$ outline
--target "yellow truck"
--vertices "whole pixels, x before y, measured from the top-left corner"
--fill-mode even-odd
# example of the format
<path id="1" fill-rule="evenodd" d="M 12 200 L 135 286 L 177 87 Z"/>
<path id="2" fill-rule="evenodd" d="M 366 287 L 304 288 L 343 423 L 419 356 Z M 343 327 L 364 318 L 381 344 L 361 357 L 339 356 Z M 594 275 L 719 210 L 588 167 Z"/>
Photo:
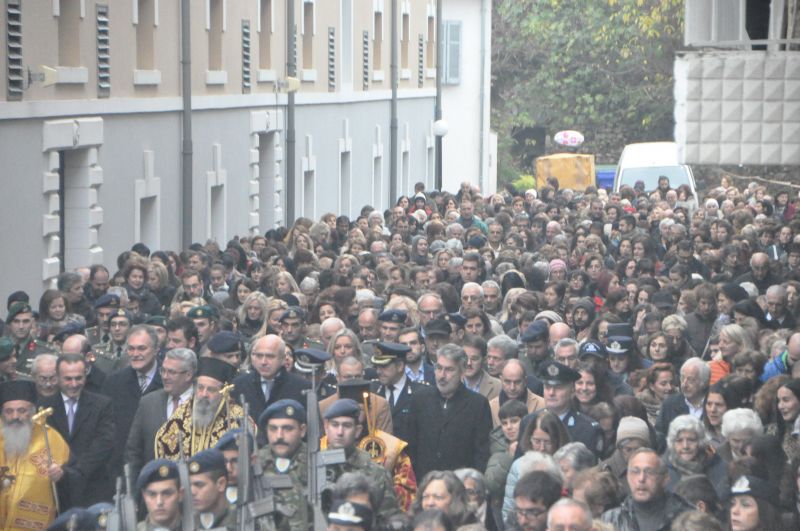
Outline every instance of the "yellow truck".
<path id="1" fill-rule="evenodd" d="M 583 191 L 589 186 L 595 186 L 596 171 L 594 155 L 565 153 L 538 157 L 535 161 L 536 189 L 539 189 L 547 184 L 547 179 L 554 176 L 558 181 L 561 189 L 569 188 L 576 191 Z"/>

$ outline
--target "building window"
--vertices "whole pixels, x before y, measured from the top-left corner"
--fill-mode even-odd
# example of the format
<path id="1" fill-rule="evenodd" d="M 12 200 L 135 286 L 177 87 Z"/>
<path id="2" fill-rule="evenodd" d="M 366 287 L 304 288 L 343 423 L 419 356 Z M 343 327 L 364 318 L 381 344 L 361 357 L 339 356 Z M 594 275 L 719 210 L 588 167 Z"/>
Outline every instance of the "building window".
<path id="1" fill-rule="evenodd" d="M 154 70 L 154 39 L 155 17 L 155 0 L 137 0 L 138 6 L 138 20 L 136 24 L 136 63 L 137 69 L 144 70 Z"/>
<path id="2" fill-rule="evenodd" d="M 444 49 L 442 70 L 443 74 L 442 82 L 451 85 L 460 83 L 460 57 L 462 33 L 461 21 L 444 21 L 443 26 Z"/>
<path id="3" fill-rule="evenodd" d="M 215 71 L 219 71 L 223 70 L 222 58 L 223 56 L 222 49 L 223 45 L 222 42 L 224 19 L 224 0 L 208 0 L 209 2 L 208 49 L 208 70 Z"/>
<path id="4" fill-rule="evenodd" d="M 373 48 L 373 70 L 382 70 L 382 51 L 383 27 L 382 12 L 376 11 L 374 14 Z"/>
<path id="5" fill-rule="evenodd" d="M 58 19 L 58 24 L 59 66 L 64 66 L 71 67 L 80 66 L 80 31 L 81 9 L 81 0 L 60 0 Z"/>
<path id="6" fill-rule="evenodd" d="M 427 68 L 435 68 L 436 46 L 436 36 L 435 32 L 436 28 L 435 19 L 432 15 L 427 18 L 427 38 L 426 61 Z"/>
<path id="7" fill-rule="evenodd" d="M 273 19 L 272 7 L 272 0 L 260 0 L 260 17 L 259 40 L 259 68 L 264 69 L 271 69 L 271 43 Z"/>
<path id="8" fill-rule="evenodd" d="M 401 39 L 401 69 L 409 69 L 409 58 L 410 36 L 410 14 L 405 12 L 402 16 Z"/>
<path id="9" fill-rule="evenodd" d="M 305 1 L 303 5 L 303 69 L 309 70 L 314 68 L 313 63 L 313 48 L 314 26 L 314 2 Z"/>

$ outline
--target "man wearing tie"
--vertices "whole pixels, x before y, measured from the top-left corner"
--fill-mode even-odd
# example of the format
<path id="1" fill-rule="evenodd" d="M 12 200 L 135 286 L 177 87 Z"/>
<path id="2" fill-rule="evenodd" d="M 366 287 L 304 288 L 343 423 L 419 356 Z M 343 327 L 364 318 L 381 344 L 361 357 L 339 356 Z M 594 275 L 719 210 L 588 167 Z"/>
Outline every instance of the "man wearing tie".
<path id="1" fill-rule="evenodd" d="M 59 489 L 60 507 L 62 511 L 72 507 L 86 507 L 102 501 L 111 501 L 114 489 L 114 479 L 108 474 L 106 466 L 112 455 L 114 442 L 114 421 L 111 401 L 107 397 L 84 390 L 86 378 L 86 363 L 81 355 L 67 354 L 58 357 L 57 368 L 59 392 L 43 400 L 41 404 L 43 408 L 52 407 L 54 412 L 46 421 L 69 443 L 70 457 L 64 468 L 68 488 Z"/>
<path id="2" fill-rule="evenodd" d="M 155 458 L 154 443 L 156 434 L 159 429 L 182 404 L 191 400 L 193 392 L 193 382 L 197 367 L 197 358 L 195 353 L 187 348 L 178 348 L 167 351 L 160 372 L 163 388 L 149 393 L 142 397 L 133 419 L 125 448 L 125 462 L 131 465 L 133 477 L 137 476 L 144 464 Z"/>
<path id="3" fill-rule="evenodd" d="M 104 382 L 101 392 L 112 400 L 115 424 L 114 453 L 110 466 L 111 476 L 115 477 L 122 474 L 123 454 L 130 429 L 141 397 L 148 393 L 162 388 L 162 382 L 157 361 L 158 338 L 154 328 L 144 325 L 137 325 L 131 329 L 128 337 L 126 350 L 130 365 L 108 375 Z"/>
<path id="4" fill-rule="evenodd" d="M 409 417 L 412 394 L 416 392 L 422 384 L 413 383 L 408 377 L 405 371 L 405 356 L 411 349 L 410 347 L 399 343 L 379 342 L 376 346 L 377 353 L 370 359 L 377 371 L 380 384 L 376 393 L 386 399 L 391 409 L 393 426 L 393 435 L 404 441 L 408 440 L 407 422 Z"/>

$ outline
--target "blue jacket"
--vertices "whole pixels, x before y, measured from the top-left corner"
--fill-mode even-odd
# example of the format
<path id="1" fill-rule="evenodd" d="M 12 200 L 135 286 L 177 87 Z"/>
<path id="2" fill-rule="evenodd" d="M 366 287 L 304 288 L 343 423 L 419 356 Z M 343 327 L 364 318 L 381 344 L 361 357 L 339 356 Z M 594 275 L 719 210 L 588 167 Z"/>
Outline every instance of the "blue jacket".
<path id="1" fill-rule="evenodd" d="M 788 359 L 788 351 L 786 350 L 765 364 L 763 372 L 759 379 L 763 383 L 773 377 L 788 373 L 789 369 L 787 361 Z"/>

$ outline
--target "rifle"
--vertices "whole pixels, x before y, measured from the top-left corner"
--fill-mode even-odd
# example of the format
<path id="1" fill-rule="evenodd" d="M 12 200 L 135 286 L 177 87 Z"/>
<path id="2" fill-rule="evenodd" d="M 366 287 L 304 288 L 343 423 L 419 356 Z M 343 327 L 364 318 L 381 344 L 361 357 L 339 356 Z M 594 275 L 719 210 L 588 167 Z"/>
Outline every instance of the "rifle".
<path id="1" fill-rule="evenodd" d="M 320 451 L 320 417 L 316 390 L 317 388 L 316 375 L 312 372 L 312 383 L 311 388 L 305 391 L 307 403 L 307 431 L 308 473 L 306 493 L 307 500 L 313 511 L 313 529 L 327 529 L 327 523 L 321 508 L 322 495 L 327 485 L 327 465 L 344 463 L 346 459 L 344 448 L 333 449 Z"/>
<path id="2" fill-rule="evenodd" d="M 137 517 L 135 501 L 135 496 L 132 477 L 131 476 L 131 466 L 127 462 L 124 466 L 124 476 L 126 488 L 126 493 L 122 497 L 120 501 L 120 515 L 122 526 L 125 531 L 132 531 L 136 529 L 137 523 Z"/>
<path id="3" fill-rule="evenodd" d="M 107 517 L 106 530 L 109 531 L 129 531 L 123 527 L 121 516 L 122 510 L 122 478 L 117 476 L 115 485 L 114 508 L 108 513 Z"/>
<path id="4" fill-rule="evenodd" d="M 252 528 L 251 522 L 248 520 L 247 505 L 250 500 L 250 477 L 251 469 L 250 465 L 249 424 L 248 420 L 249 412 L 249 405 L 246 401 L 243 394 L 240 398 L 243 408 L 243 416 L 240 424 L 242 429 L 239 437 L 238 446 L 238 464 L 237 503 L 237 528 L 241 531 L 247 531 L 248 528 Z"/>
<path id="5" fill-rule="evenodd" d="M 184 489 L 182 509 L 182 531 L 192 531 L 194 528 L 194 511 L 191 490 L 191 484 L 189 478 L 189 473 L 185 454 L 183 448 L 183 438 L 182 433 L 178 433 L 179 458 L 177 465 L 181 485 Z"/>

